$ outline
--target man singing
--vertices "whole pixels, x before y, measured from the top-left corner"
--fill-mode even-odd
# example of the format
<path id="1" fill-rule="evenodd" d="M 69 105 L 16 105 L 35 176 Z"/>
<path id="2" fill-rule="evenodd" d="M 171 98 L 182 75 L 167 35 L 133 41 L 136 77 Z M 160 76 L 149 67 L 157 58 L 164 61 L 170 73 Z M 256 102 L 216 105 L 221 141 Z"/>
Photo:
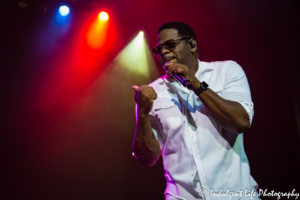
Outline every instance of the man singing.
<path id="1" fill-rule="evenodd" d="M 245 153 L 243 143 L 243 132 L 247 130 L 251 124 L 254 112 L 247 78 L 242 68 L 234 61 L 213 62 L 209 63 L 198 60 L 198 46 L 196 36 L 192 28 L 184 22 L 167 22 L 158 29 L 157 46 L 152 49 L 153 54 L 157 56 L 161 65 L 167 74 L 148 85 L 133 86 L 135 93 L 134 97 L 136 102 L 136 129 L 132 147 L 134 156 L 144 165 L 153 167 L 162 154 L 167 185 L 165 193 L 166 200 L 181 199 L 189 200 L 200 199 L 212 200 L 235 199 L 259 199 L 256 192 L 257 184 L 250 174 L 249 162 Z M 182 78 L 184 82 L 179 82 Z"/>

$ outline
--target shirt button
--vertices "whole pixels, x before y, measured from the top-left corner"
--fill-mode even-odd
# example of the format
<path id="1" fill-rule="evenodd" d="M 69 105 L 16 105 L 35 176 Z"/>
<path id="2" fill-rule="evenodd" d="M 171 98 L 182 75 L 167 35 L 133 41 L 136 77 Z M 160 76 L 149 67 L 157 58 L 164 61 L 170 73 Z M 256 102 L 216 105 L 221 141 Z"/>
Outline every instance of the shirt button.
<path id="1" fill-rule="evenodd" d="M 197 158 L 197 155 L 194 157 Z"/>
<path id="2" fill-rule="evenodd" d="M 194 175 L 193 173 L 192 176 Z"/>

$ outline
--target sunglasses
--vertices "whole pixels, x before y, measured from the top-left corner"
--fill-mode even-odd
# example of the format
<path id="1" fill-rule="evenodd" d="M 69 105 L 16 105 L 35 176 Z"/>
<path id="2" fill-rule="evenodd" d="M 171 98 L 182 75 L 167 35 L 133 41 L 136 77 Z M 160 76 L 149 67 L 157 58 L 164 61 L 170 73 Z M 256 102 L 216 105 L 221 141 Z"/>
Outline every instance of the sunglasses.
<path id="1" fill-rule="evenodd" d="M 165 42 L 161 45 L 157 46 L 153 48 L 152 49 L 153 56 L 154 55 L 156 56 L 160 54 L 163 48 L 164 48 L 170 51 L 174 49 L 181 41 L 187 39 L 191 39 L 187 37 L 184 38 L 179 39 L 175 39 L 177 40 L 172 39 Z"/>

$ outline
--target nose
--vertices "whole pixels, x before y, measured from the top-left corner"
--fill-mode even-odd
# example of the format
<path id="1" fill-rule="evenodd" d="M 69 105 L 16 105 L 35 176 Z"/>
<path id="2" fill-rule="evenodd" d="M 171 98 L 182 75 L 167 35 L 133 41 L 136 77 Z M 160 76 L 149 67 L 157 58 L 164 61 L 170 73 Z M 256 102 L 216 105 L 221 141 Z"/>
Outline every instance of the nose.
<path id="1" fill-rule="evenodd" d="M 162 47 L 161 53 L 160 51 L 159 57 L 164 57 L 164 55 L 170 53 L 170 50 L 166 49 L 164 45 Z"/>

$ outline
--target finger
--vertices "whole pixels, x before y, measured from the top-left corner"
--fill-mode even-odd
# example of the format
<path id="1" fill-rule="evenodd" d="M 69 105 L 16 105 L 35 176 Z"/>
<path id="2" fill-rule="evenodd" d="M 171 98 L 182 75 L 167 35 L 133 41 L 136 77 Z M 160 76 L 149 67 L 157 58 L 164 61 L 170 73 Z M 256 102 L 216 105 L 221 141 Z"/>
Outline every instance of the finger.
<path id="1" fill-rule="evenodd" d="M 149 93 L 154 92 L 154 89 L 151 87 L 147 86 L 142 88 L 141 86 L 137 91 L 142 93 L 143 94 L 151 94 Z"/>
<path id="2" fill-rule="evenodd" d="M 153 95 L 153 100 L 157 99 L 157 93 L 154 91 L 152 95 Z"/>
<path id="3" fill-rule="evenodd" d="M 180 68 L 178 68 L 174 70 L 174 73 L 184 73 L 184 69 Z"/>
<path id="4" fill-rule="evenodd" d="M 167 72 L 169 68 L 173 66 L 175 63 L 172 63 L 168 62 L 170 63 L 166 63 L 163 65 L 163 69 Z"/>
<path id="5" fill-rule="evenodd" d="M 138 87 L 136 91 L 139 92 L 144 90 L 149 87 L 147 86 L 149 85 L 143 85 L 139 87 L 139 89 Z"/>
<path id="6" fill-rule="evenodd" d="M 175 66 L 171 66 L 168 68 L 168 72 L 170 75 L 174 73 L 177 69 L 177 67 Z"/>
<path id="7" fill-rule="evenodd" d="M 178 62 L 173 61 L 169 61 L 169 62 L 164 63 L 164 66 L 168 66 L 176 64 Z"/>
<path id="8" fill-rule="evenodd" d="M 139 87 L 135 85 L 131 87 L 133 88 L 131 89 L 134 89 L 136 91 Z"/>
<path id="9" fill-rule="evenodd" d="M 178 65 L 173 65 L 175 66 L 170 66 L 169 68 L 169 72 L 172 73 L 184 73 L 185 71 L 185 70 L 182 66 Z"/>

